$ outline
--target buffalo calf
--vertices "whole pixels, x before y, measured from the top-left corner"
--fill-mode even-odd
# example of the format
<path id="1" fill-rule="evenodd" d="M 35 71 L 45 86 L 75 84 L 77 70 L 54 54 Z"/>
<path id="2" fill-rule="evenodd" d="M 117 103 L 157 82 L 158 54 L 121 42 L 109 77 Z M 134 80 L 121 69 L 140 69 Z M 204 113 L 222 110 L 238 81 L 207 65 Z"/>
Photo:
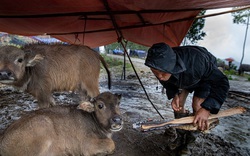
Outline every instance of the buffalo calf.
<path id="1" fill-rule="evenodd" d="M 120 113 L 119 106 L 121 95 L 105 92 L 100 94 L 89 102 L 85 102 L 78 106 L 78 110 L 75 106 L 58 106 L 37 110 L 22 117 L 18 120 L 13 122 L 4 132 L 0 139 L 0 155 L 5 156 L 44 156 L 79 155 L 89 156 L 94 155 L 105 155 L 113 153 L 115 149 L 115 144 L 111 137 L 112 135 L 112 131 L 118 131 L 122 129 L 123 122 Z M 89 108 L 88 111 L 80 110 L 83 108 Z M 84 104 L 90 104 L 84 106 Z"/>
<path id="2" fill-rule="evenodd" d="M 78 91 L 80 95 L 81 101 L 97 96 L 99 93 L 99 85 L 100 63 L 102 63 L 108 74 L 109 89 L 110 87 L 110 73 L 106 64 L 102 56 L 88 47 L 86 46 L 56 44 L 52 45 L 40 44 L 32 44 L 23 47 L 22 49 L 12 46 L 4 46 L 0 48 L 0 83 L 14 86 L 33 95 L 38 101 L 39 108 L 45 108 L 55 104 L 54 100 L 52 96 L 52 92 L 57 91 Z"/>

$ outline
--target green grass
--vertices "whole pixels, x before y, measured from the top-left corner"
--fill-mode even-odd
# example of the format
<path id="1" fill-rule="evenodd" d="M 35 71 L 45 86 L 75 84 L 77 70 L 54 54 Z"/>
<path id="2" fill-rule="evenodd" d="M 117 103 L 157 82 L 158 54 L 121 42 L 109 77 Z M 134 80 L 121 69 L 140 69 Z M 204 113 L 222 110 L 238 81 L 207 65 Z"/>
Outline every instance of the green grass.
<path id="1" fill-rule="evenodd" d="M 224 73 L 228 78 L 228 80 L 233 80 L 232 75 L 236 75 L 237 74 L 235 70 L 225 70 Z"/>
<path id="2" fill-rule="evenodd" d="M 231 75 L 236 75 L 237 73 L 237 71 L 233 70 L 226 70 L 225 69 L 224 74 L 228 76 Z"/>
<path id="3" fill-rule="evenodd" d="M 245 73 L 242 75 L 238 75 L 238 72 L 236 70 L 230 69 L 232 70 L 225 70 L 224 73 L 228 78 L 230 80 L 239 80 L 236 78 L 231 77 L 234 75 L 242 77 L 245 77 L 249 82 L 250 80 L 250 75 L 246 73 Z"/>
<path id="4" fill-rule="evenodd" d="M 112 68 L 121 69 L 121 71 L 122 71 L 124 64 L 123 60 L 121 59 L 111 57 L 104 54 L 102 54 L 102 56 L 107 64 L 108 64 L 109 68 Z M 132 65 L 126 61 L 126 70 L 132 70 Z"/>

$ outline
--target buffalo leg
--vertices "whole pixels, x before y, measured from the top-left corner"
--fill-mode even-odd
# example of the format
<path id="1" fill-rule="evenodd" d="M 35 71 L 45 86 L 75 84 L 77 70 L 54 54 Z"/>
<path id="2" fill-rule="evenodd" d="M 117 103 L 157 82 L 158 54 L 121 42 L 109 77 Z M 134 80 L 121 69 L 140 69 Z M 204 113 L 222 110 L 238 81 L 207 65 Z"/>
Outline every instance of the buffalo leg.
<path id="1" fill-rule="evenodd" d="M 88 101 L 92 98 L 94 97 L 90 97 L 87 92 L 87 90 L 82 87 L 79 87 L 78 92 L 80 97 L 81 103 L 84 102 Z"/>
<path id="2" fill-rule="evenodd" d="M 91 156 L 92 155 L 101 156 L 105 156 L 105 155 L 114 153 L 115 147 L 114 141 L 111 139 L 97 139 L 99 140 L 95 140 L 92 145 L 93 149 L 92 147 L 93 150 L 89 152 Z"/>
<path id="3" fill-rule="evenodd" d="M 38 100 L 38 104 L 39 108 L 46 108 L 51 107 L 55 105 L 55 101 L 54 98 L 53 98 L 51 93 L 47 95 L 38 95 L 37 100 Z"/>

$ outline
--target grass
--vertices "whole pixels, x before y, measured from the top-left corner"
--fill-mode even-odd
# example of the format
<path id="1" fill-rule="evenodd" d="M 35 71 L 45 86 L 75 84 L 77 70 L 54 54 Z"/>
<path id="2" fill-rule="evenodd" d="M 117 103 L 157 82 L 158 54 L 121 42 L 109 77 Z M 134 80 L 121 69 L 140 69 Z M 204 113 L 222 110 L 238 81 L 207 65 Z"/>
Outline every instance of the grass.
<path id="1" fill-rule="evenodd" d="M 238 73 L 234 70 L 226 70 L 225 69 L 224 74 L 228 76 L 231 75 L 236 75 Z"/>
<path id="2" fill-rule="evenodd" d="M 228 78 L 230 80 L 237 80 L 237 78 L 233 78 L 233 75 L 244 77 L 249 81 L 250 81 L 250 75 L 246 73 L 245 73 L 242 75 L 238 75 L 238 72 L 235 70 L 231 70 L 233 69 L 229 70 L 225 70 L 224 73 Z"/>
<path id="3" fill-rule="evenodd" d="M 108 65 L 109 69 L 112 69 L 118 72 L 122 72 L 124 64 L 123 60 L 116 58 L 111 57 L 104 54 L 101 54 L 105 61 Z M 134 70 L 132 68 L 132 65 L 129 63 L 126 63 L 126 70 L 130 71 Z"/>

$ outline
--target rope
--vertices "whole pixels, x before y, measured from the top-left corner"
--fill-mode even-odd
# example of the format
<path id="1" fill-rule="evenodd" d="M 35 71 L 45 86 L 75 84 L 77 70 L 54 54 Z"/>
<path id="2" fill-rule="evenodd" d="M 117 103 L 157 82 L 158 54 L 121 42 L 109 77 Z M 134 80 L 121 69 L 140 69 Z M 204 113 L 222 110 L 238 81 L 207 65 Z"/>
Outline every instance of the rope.
<path id="1" fill-rule="evenodd" d="M 123 45 L 124 51 L 126 54 L 133 69 L 135 73 L 137 78 L 139 81 L 140 85 L 141 85 L 148 100 L 159 115 L 163 120 L 164 118 L 158 110 L 150 99 L 145 88 L 140 79 L 132 62 L 130 56 L 129 56 L 127 51 L 123 43 L 121 42 L 122 47 Z"/>
<path id="2" fill-rule="evenodd" d="M 139 82 L 143 89 L 147 98 L 153 107 L 163 120 L 164 118 L 157 109 L 150 99 L 140 79 L 136 71 L 129 55 L 123 42 L 125 42 L 123 35 L 117 24 L 115 20 L 115 18 L 112 13 L 107 0 L 103 0 L 105 7 L 108 12 L 111 19 L 114 27 L 116 31 L 117 37 L 118 35 L 118 42 L 120 41 L 121 44 L 124 50 L 134 71 L 138 80 L 139 80 Z M 124 55 L 125 57 L 125 54 Z"/>

